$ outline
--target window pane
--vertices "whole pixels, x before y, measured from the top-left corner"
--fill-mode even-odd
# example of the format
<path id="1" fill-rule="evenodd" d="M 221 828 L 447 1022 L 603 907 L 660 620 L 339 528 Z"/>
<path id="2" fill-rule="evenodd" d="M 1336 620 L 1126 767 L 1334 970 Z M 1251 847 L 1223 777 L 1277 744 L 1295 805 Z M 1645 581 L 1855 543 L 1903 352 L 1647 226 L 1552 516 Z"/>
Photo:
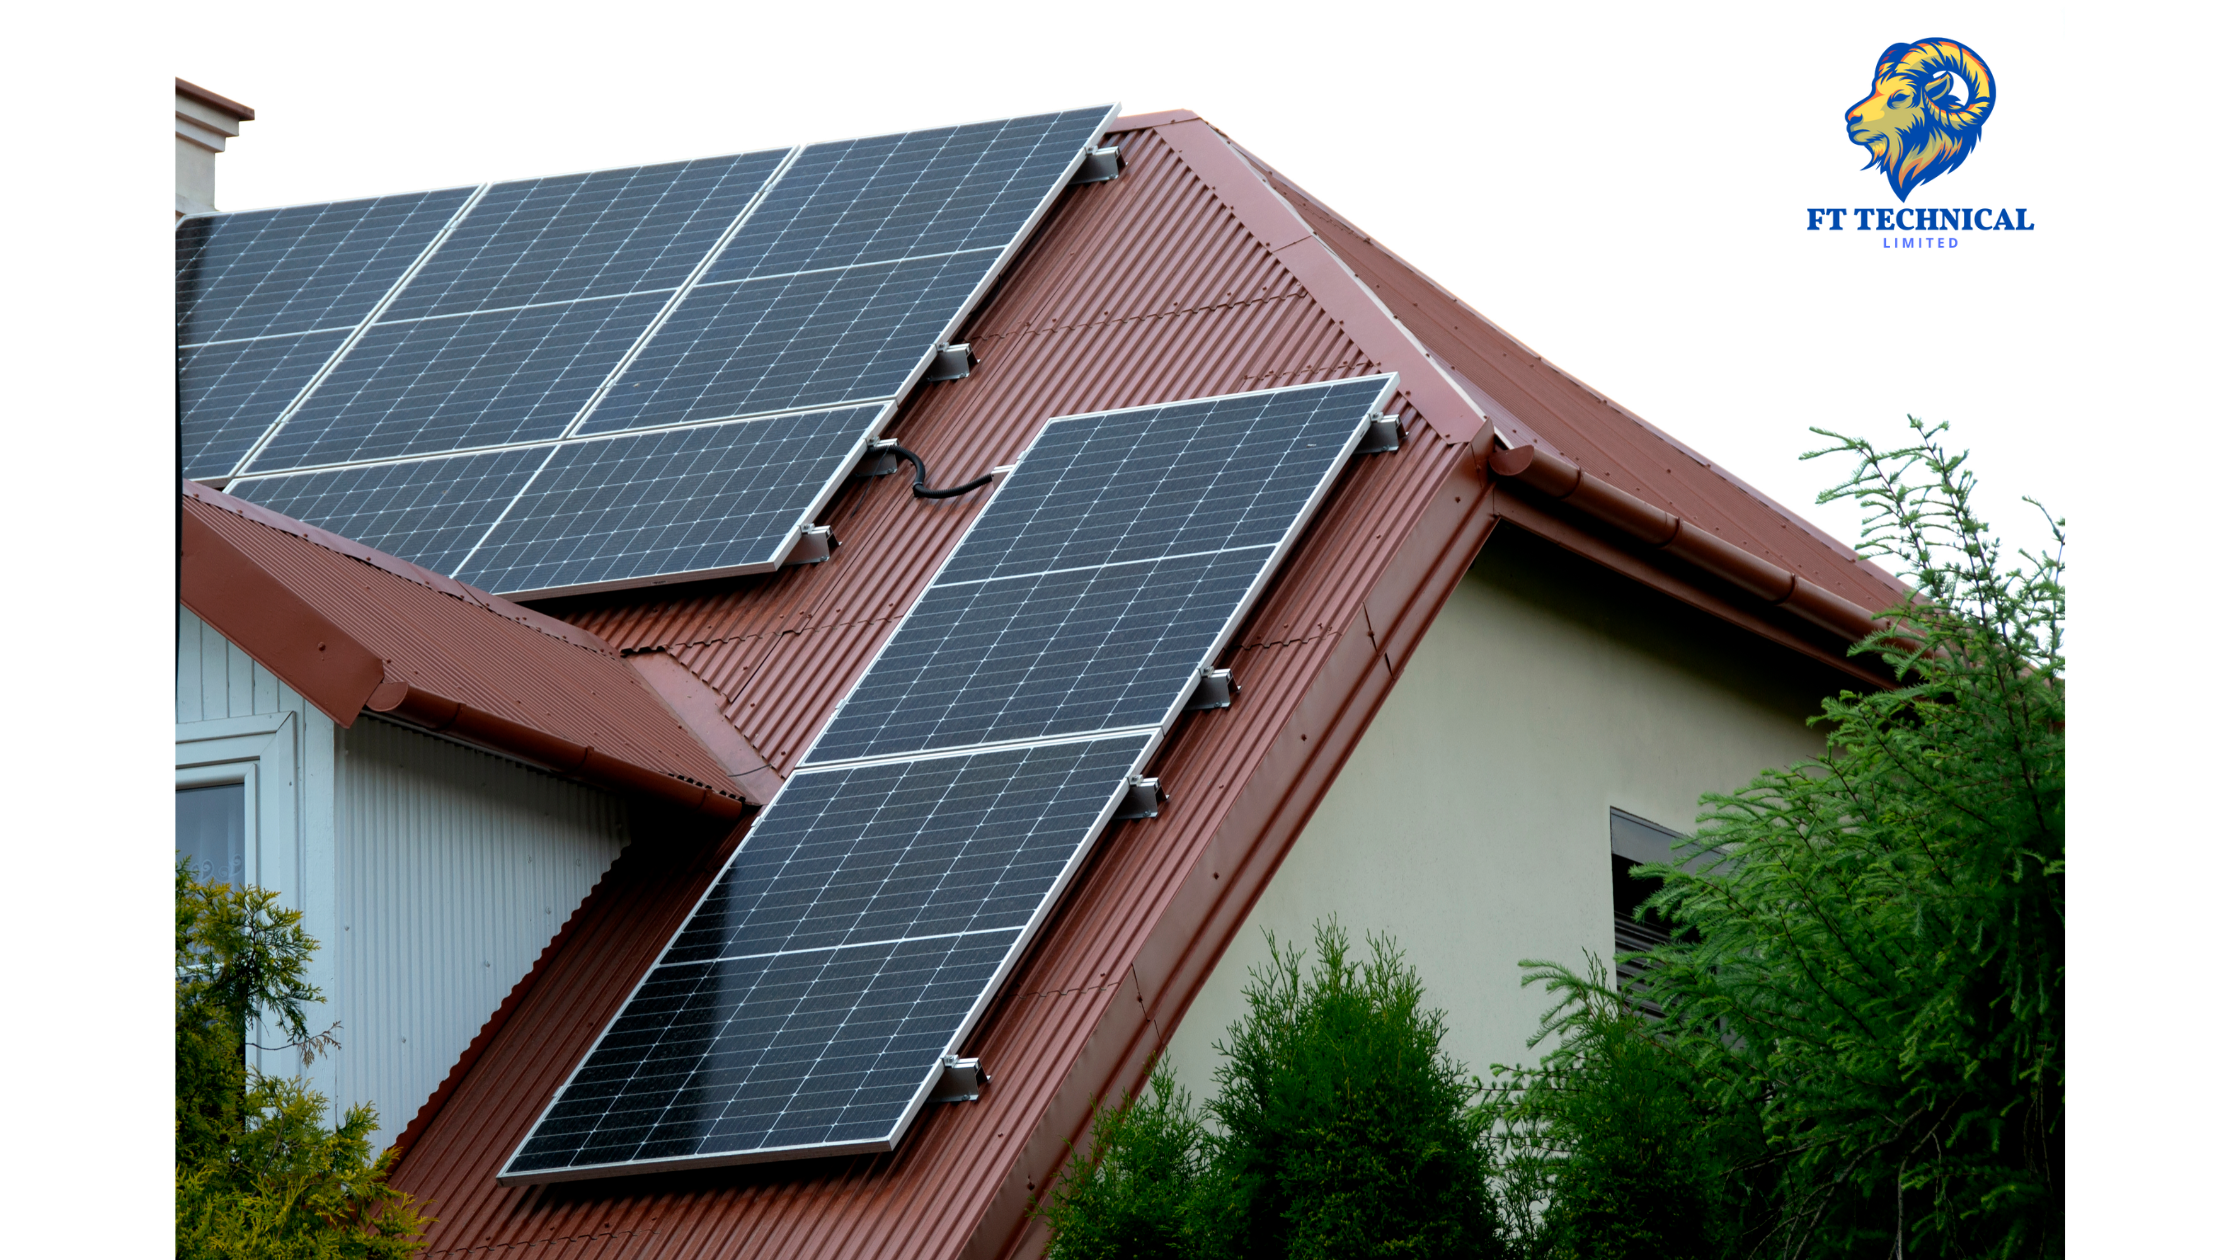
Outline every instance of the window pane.
<path id="1" fill-rule="evenodd" d="M 179 856 L 187 859 L 198 878 L 241 886 L 244 882 L 245 784 L 234 783 L 177 790 L 176 795 L 176 849 Z"/>

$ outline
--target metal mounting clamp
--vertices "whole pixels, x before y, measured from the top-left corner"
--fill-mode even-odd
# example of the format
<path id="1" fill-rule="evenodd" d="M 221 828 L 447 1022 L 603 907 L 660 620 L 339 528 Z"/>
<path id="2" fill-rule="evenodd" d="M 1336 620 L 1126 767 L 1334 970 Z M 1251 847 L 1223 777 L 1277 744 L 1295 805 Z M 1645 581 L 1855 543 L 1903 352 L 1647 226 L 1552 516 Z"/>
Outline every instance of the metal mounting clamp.
<path id="1" fill-rule="evenodd" d="M 1402 442 L 1402 427 L 1397 417 L 1381 416 L 1372 421 L 1357 450 L 1365 454 L 1385 453 L 1399 450 Z"/>
<path id="2" fill-rule="evenodd" d="M 868 443 L 865 455 L 850 476 L 852 480 L 887 476 L 898 470 L 900 461 L 896 453 L 899 442 L 894 439 L 873 439 Z"/>
<path id="3" fill-rule="evenodd" d="M 930 382 L 943 382 L 965 379 L 978 361 L 972 353 L 970 343 L 952 343 L 942 345 L 936 350 L 934 358 L 923 379 Z"/>
<path id="4" fill-rule="evenodd" d="M 840 541 L 827 526 L 810 526 L 803 531 L 791 552 L 782 563 L 781 567 L 821 563 L 830 558 L 840 545 Z"/>
<path id="5" fill-rule="evenodd" d="M 1241 694 L 1241 689 L 1234 681 L 1230 670 L 1205 670 L 1199 677 L 1195 690 L 1184 706 L 1184 711 L 1200 711 L 1229 708 L 1235 696 Z"/>
<path id="6" fill-rule="evenodd" d="M 1158 816 L 1160 803 L 1167 798 L 1161 790 L 1157 779 L 1131 776 L 1127 783 L 1116 818 L 1121 821 L 1154 818 Z"/>
<path id="7" fill-rule="evenodd" d="M 993 1082 L 976 1058 L 963 1058 L 953 1055 L 944 1055 L 941 1062 L 942 1072 L 929 1101 L 937 1103 L 950 1102 L 977 1101 L 983 1089 Z"/>
<path id="8" fill-rule="evenodd" d="M 1104 146 L 1088 150 L 1087 155 L 1068 186 L 1098 183 L 1116 179 L 1124 169 L 1124 161 L 1117 146 Z"/>

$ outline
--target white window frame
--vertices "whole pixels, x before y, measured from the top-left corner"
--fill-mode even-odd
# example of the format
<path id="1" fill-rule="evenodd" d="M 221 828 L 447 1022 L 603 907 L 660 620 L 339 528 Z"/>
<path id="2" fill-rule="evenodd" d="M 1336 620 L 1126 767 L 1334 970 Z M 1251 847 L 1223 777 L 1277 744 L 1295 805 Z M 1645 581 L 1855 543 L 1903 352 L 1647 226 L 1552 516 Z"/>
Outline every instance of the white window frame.
<path id="1" fill-rule="evenodd" d="M 243 783 L 245 808 L 243 869 L 245 882 L 279 893 L 282 904 L 300 906 L 303 900 L 297 829 L 298 726 L 293 712 L 280 712 L 177 724 L 175 740 L 175 789 Z M 298 1070 L 289 1051 L 262 1053 L 252 1047 L 245 1050 L 249 1066 L 284 1076 Z M 260 1021 L 252 1023 L 247 1040 L 255 1044 L 265 1039 Z"/>
<path id="2" fill-rule="evenodd" d="M 178 724 L 175 748 L 175 789 L 243 783 L 245 804 L 243 869 L 246 882 L 281 891 L 290 902 L 298 884 L 296 821 L 297 742 L 294 713 L 283 712 Z"/>

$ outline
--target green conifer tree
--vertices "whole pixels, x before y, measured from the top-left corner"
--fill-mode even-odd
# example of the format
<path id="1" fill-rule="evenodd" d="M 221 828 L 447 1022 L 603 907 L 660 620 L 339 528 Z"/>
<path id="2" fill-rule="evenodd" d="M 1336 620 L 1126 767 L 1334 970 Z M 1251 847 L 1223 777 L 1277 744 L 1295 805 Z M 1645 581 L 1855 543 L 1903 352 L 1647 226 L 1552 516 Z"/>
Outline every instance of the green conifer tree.
<path id="1" fill-rule="evenodd" d="M 309 1062 L 334 1043 L 328 1035 L 308 1030 L 304 1007 L 322 996 L 303 977 L 318 944 L 300 928 L 300 913 L 280 907 L 275 893 L 195 880 L 183 861 L 176 871 L 175 1052 L 175 1253 L 178 1257 L 277 1260 L 408 1257 L 420 1248 L 419 1234 L 430 1221 L 413 1210 L 411 1199 L 385 1184 L 394 1154 L 374 1158 L 368 1139 L 378 1123 L 369 1105 L 350 1107 L 339 1125 L 327 1124 L 328 1102 L 297 1079 L 271 1076 L 246 1068 L 246 1033 L 258 1018 Z"/>
<path id="2" fill-rule="evenodd" d="M 1198 1203 L 1208 1139 L 1187 1091 L 1176 1080 L 1170 1062 L 1159 1061 L 1142 1093 L 1122 1106 L 1101 1110 L 1093 1123 L 1091 1149 L 1076 1152 L 1043 1213 L 1052 1233 L 1051 1260 L 1181 1260 L 1204 1253 Z"/>
<path id="3" fill-rule="evenodd" d="M 1420 981 L 1392 939 L 1372 936 L 1368 960 L 1353 959 L 1344 932 L 1327 923 L 1317 927 L 1313 965 L 1298 949 L 1279 949 L 1270 936 L 1271 962 L 1254 970 L 1246 992 L 1249 1014 L 1227 1030 L 1216 1096 L 1200 1112 L 1163 1062 L 1134 1102 L 1098 1115 L 1089 1152 L 1077 1154 L 1040 1211 L 1053 1231 L 1049 1254 L 1059 1260 L 1280 1257 L 1286 1260 L 1400 1257 L 1441 1260 L 1499 1254 L 1488 1190 L 1488 1149 L 1472 1103 L 1476 1088 L 1463 1065 L 1441 1051 L 1445 1016 L 1425 1003 Z"/>
<path id="4" fill-rule="evenodd" d="M 2054 549 L 2007 567 L 1997 540 L 1972 508 L 1973 478 L 1933 427 L 1914 420 L 1914 444 L 1892 452 L 1846 437 L 1828 452 L 1857 457 L 1854 475 L 1822 499 L 1855 498 L 1868 510 L 1864 553 L 1896 558 L 1916 595 L 1855 650 L 1887 664 L 1895 686 L 1826 700 L 1827 754 L 1706 799 L 1705 827 L 1682 862 L 1643 870 L 1664 884 L 1648 905 L 1682 930 L 1623 999 L 1593 976 L 1528 962 L 1564 999 L 1543 1026 L 1560 1041 L 1538 1072 L 1515 1075 L 1493 1104 L 1504 1135 L 1501 1196 L 1524 1250 L 1551 1255 L 1635 1254 L 1648 1206 L 1620 1177 L 1668 1183 L 1691 1213 L 1645 1244 L 1789 1257 L 2047 1257 L 2061 1254 L 2065 824 L 2062 523 L 2051 521 Z M 1641 1155 L 1628 1169 L 1605 1168 L 1606 1122 Z M 1660 1101 L 1631 1115 L 1618 1091 L 1636 1087 Z M 1657 1022 L 1627 1016 L 1625 1002 L 1645 999 L 1664 1013 Z"/>
<path id="5" fill-rule="evenodd" d="M 1420 1257 L 1426 1260 L 1485 1255 L 1493 1242 L 1487 1147 L 1471 1110 L 1476 1088 L 1465 1067 L 1441 1050 L 1445 1016 L 1425 1003 L 1420 980 L 1391 937 L 1370 936 L 1367 960 L 1353 959 L 1343 930 L 1326 923 L 1317 926 L 1312 970 L 1302 975 L 1300 950 L 1280 950 L 1270 936 L 1271 963 L 1255 970 L 1246 991 L 1249 1014 L 1228 1030 L 1210 1113 L 1216 1125 L 1202 1199 L 1205 1237 L 1213 1255 L 1278 1258 Z"/>

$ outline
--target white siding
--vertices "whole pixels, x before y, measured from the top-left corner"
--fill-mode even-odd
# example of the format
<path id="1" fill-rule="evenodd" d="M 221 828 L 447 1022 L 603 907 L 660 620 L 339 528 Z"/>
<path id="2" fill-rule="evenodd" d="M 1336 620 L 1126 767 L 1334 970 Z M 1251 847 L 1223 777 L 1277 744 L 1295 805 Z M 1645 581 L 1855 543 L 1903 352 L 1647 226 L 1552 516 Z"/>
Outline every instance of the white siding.
<path id="1" fill-rule="evenodd" d="M 374 1102 L 384 1144 L 407 1124 L 506 995 L 625 845 L 628 831 L 620 799 L 504 759 L 374 718 L 363 717 L 341 736 L 338 823 L 340 1053 L 336 1100 Z"/>
<path id="2" fill-rule="evenodd" d="M 1693 830 L 1701 792 L 1741 787 L 1756 770 L 1818 754 L 1824 741 L 1803 724 L 1827 678 L 1798 668 L 1794 656 L 1504 527 L 1448 601 L 1369 729 L 1169 1042 L 1179 1076 L 1200 1098 L 1209 1093 L 1219 1059 L 1211 1046 L 1244 1011 L 1246 969 L 1269 958 L 1263 933 L 1306 947 L 1318 918 L 1335 917 L 1361 949 L 1365 932 L 1393 934 L 1448 1018 L 1447 1048 L 1482 1076 L 1491 1064 L 1534 1061 L 1526 1042 L 1551 998 L 1519 987 L 1519 959 L 1541 958 L 1580 966 L 1589 952 L 1608 958 L 1613 949 L 1609 814 L 1613 806 L 1682 831 Z"/>
<path id="3" fill-rule="evenodd" d="M 220 719 L 305 710 L 308 703 L 250 657 L 184 607 L 179 608 L 176 691 L 176 721 L 182 725 Z"/>
<path id="4" fill-rule="evenodd" d="M 303 912 L 303 928 L 323 944 L 337 937 L 332 843 L 336 728 L 333 722 L 193 613 L 179 609 L 175 697 L 177 763 L 181 768 L 239 764 L 255 786 L 249 841 L 250 880 L 279 894 L 283 905 Z M 321 949 L 307 976 L 330 1000 L 308 1013 L 314 1030 L 333 1022 L 337 989 L 332 950 Z M 303 1070 L 292 1053 L 252 1054 L 260 1070 L 284 1074 Z M 333 1083 L 332 1064 L 319 1064 L 310 1071 L 316 1087 L 326 1090 Z M 250 1040 L 278 1044 L 261 1031 Z"/>

